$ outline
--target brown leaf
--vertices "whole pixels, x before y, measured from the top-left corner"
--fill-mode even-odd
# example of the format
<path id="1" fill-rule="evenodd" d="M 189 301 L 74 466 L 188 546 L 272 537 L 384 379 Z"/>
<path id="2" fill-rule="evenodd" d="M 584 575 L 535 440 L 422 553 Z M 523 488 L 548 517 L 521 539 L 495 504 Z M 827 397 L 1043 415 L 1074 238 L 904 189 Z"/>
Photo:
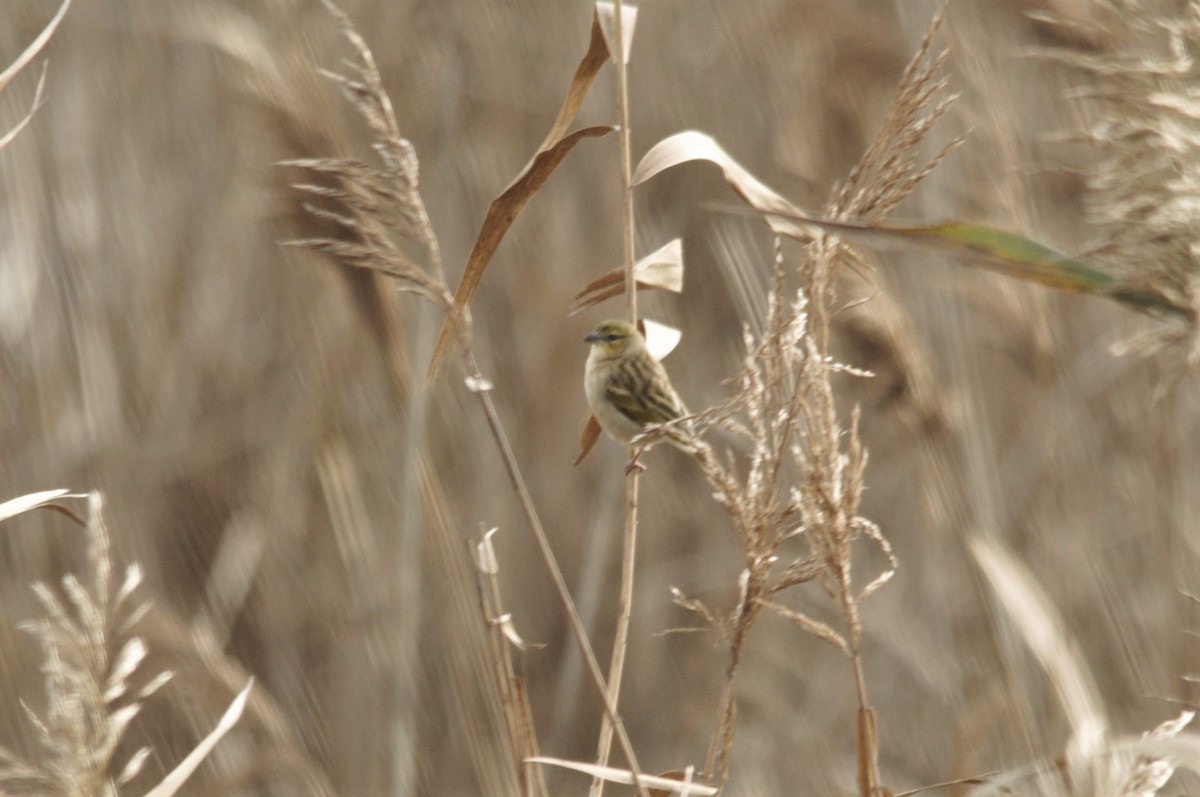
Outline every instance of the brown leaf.
<path id="1" fill-rule="evenodd" d="M 539 151 L 545 150 L 561 138 L 573 121 L 599 71 L 610 57 L 609 51 L 599 19 L 598 13 L 594 13 L 591 29 L 589 47 L 574 75 L 566 97 L 555 121 L 545 139 L 539 147 Z"/>
<path id="2" fill-rule="evenodd" d="M 521 211 L 574 145 L 581 139 L 606 135 L 616 129 L 611 126 L 594 126 L 578 130 L 559 140 L 548 149 L 538 152 L 518 177 L 490 205 L 454 297 L 454 307 L 445 318 L 426 379 L 433 380 L 452 344 L 454 328 L 460 315 L 468 311 L 468 306 L 497 247 Z"/>
<path id="3" fill-rule="evenodd" d="M 444 320 L 427 374 L 427 382 L 435 378 L 453 343 L 455 326 L 469 310 L 469 304 L 495 251 L 520 212 L 574 145 L 583 138 L 603 136 L 616 129 L 611 126 L 593 126 L 564 135 L 574 119 L 600 69 L 608 59 L 609 53 L 599 18 L 598 12 L 594 12 L 589 47 L 577 69 L 555 122 L 533 158 L 507 188 L 491 203 L 455 294 L 454 307 Z"/>
<path id="4" fill-rule="evenodd" d="M 580 451 L 577 457 L 573 462 L 573 466 L 577 466 L 590 452 L 600 437 L 602 430 L 598 422 L 594 416 L 589 413 L 580 432 Z"/>
<path id="5" fill-rule="evenodd" d="M 684 270 L 681 239 L 675 239 L 634 264 L 635 281 L 638 290 L 658 288 L 678 293 L 682 291 Z M 571 315 L 624 292 L 625 282 L 625 268 L 617 268 L 592 281 L 575 295 L 576 300 L 569 311 Z"/>

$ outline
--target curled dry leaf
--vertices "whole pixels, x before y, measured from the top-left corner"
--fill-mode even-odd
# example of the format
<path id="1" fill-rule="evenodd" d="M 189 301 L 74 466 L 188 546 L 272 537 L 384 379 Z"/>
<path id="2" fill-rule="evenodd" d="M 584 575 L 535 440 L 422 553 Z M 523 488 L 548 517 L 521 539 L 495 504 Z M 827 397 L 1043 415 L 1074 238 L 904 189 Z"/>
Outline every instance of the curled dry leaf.
<path id="1" fill-rule="evenodd" d="M 768 215 L 767 222 L 775 232 L 793 237 L 807 237 L 804 228 L 787 219 L 788 216 L 804 216 L 801 210 L 755 177 L 721 148 L 711 136 L 697 131 L 684 131 L 662 140 L 645 154 L 635 170 L 632 179 L 634 186 L 643 183 L 666 169 L 689 161 L 702 160 L 711 162 L 721 169 L 728 184 L 753 208 Z"/>
<path id="2" fill-rule="evenodd" d="M 510 184 L 490 205 L 454 296 L 454 306 L 445 319 L 427 372 L 427 382 L 435 378 L 454 343 L 454 330 L 464 314 L 469 313 L 469 305 L 495 252 L 504 236 L 524 207 L 576 143 L 585 138 L 604 136 L 616 129 L 611 126 L 593 126 L 566 134 L 599 71 L 610 56 L 597 11 L 593 16 L 589 46 L 575 73 L 556 120 L 533 158 Z"/>
<path id="3" fill-rule="evenodd" d="M 56 489 L 37 492 L 11 499 L 0 504 L 0 520 L 4 520 L 47 504 L 57 499 L 69 495 L 69 489 Z"/>
<path id="4" fill-rule="evenodd" d="M 528 649 L 527 645 L 516 630 L 511 613 L 505 613 L 499 617 L 494 621 L 499 628 L 506 639 L 518 649 L 524 651 Z"/>
<path id="5" fill-rule="evenodd" d="M 682 292 L 684 269 L 681 239 L 676 238 L 635 263 L 633 268 L 637 290 L 657 288 L 677 293 Z M 625 269 L 621 267 L 610 271 L 588 284 L 575 295 L 575 301 L 570 310 L 572 315 L 601 302 L 622 294 L 625 288 Z"/>

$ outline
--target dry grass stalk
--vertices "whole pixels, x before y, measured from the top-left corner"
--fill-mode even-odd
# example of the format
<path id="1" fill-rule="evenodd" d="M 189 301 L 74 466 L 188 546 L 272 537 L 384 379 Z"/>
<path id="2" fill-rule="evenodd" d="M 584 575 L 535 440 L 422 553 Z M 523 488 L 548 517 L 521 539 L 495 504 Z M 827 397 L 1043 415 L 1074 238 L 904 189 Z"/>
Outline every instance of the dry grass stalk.
<path id="1" fill-rule="evenodd" d="M 744 332 L 745 357 L 734 395 L 721 405 L 662 433 L 689 440 L 718 501 L 730 518 L 744 556 L 737 603 L 723 618 L 696 601 L 677 595 L 679 604 L 714 623 L 728 650 L 726 685 L 707 762 L 708 776 L 723 785 L 728 776 L 736 713 L 735 681 L 748 632 L 765 607 L 833 646 L 849 658 L 858 699 L 859 791 L 868 797 L 878 789 L 875 717 L 868 698 L 861 656 L 861 603 L 891 577 L 897 564 L 889 543 L 876 525 L 859 514 L 867 456 L 857 437 L 857 410 L 846 426 L 838 415 L 831 381 L 837 373 L 861 373 L 832 360 L 829 353 L 830 318 L 837 307 L 837 274 L 842 266 L 861 262 L 847 246 L 826 236 L 813 242 L 794 271 L 787 266 L 779 238 L 761 335 Z M 939 72 L 946 53 L 931 56 L 932 41 L 941 19 L 935 18 L 920 48 L 901 78 L 898 92 L 873 143 L 825 208 L 828 218 L 879 220 L 904 199 L 956 144 L 952 143 L 924 162 L 917 155 L 926 134 L 952 103 Z M 778 602 L 786 590 L 812 581 L 820 586 L 842 617 L 839 629 Z M 693 436 L 719 425 L 742 437 L 750 451 L 740 468 L 732 451 L 721 455 Z M 888 566 L 860 588 L 854 574 L 855 546 L 866 539 L 882 552 Z M 757 182 L 724 164 L 725 172 L 741 193 L 752 204 L 767 191 Z"/>
<path id="2" fill-rule="evenodd" d="M 296 189 L 331 202 L 334 207 L 305 206 L 316 217 L 335 224 L 339 237 L 312 238 L 288 242 L 332 255 L 343 265 L 366 269 L 397 279 L 402 287 L 446 311 L 442 336 L 434 355 L 434 365 L 449 348 L 445 339 L 449 331 L 457 340 L 467 387 L 477 398 L 527 522 L 536 539 L 591 676 L 604 701 L 605 708 L 632 771 L 641 775 L 630 739 L 620 718 L 553 553 L 491 396 L 492 383 L 482 375 L 474 350 L 472 317 L 465 305 L 486 264 L 486 259 L 469 267 L 457 298 L 446 285 L 438 243 L 418 189 L 418 161 L 412 145 L 401 136 L 371 52 L 344 12 L 329 0 L 323 0 L 359 57 L 358 63 L 346 62 L 353 76 L 324 71 L 365 120 L 375 137 L 374 149 L 383 163 L 382 171 L 350 159 L 307 159 L 285 163 L 338 179 L 340 189 L 301 183 Z M 493 250 L 516 214 L 578 139 L 610 132 L 611 128 L 592 127 L 566 135 L 538 153 L 515 183 L 500 197 L 513 212 L 498 220 L 490 212 L 479 238 Z M 401 251 L 396 235 L 418 242 L 424 249 L 427 263 L 423 268 Z M 528 746 L 518 738 L 513 740 L 514 750 Z M 560 116 L 555 129 L 571 120 Z M 524 737 L 528 724 L 517 730 Z"/>
<path id="3" fill-rule="evenodd" d="M 29 761 L 9 749 L 0 748 L 0 782 L 10 787 L 64 795 L 117 795 L 118 787 L 137 776 L 151 751 L 144 746 L 117 767 L 116 750 L 145 701 L 171 678 L 171 672 L 157 673 L 135 689 L 131 684 L 148 652 L 144 640 L 130 632 L 150 607 L 134 597 L 143 577 L 136 564 L 127 568 L 119 584 L 114 583 L 108 532 L 103 520 L 99 494 L 89 495 L 87 520 L 82 524 L 87 538 L 88 578 L 81 580 L 71 573 L 63 578 L 60 592 L 39 581 L 32 586 L 45 615 L 21 626 L 36 638 L 42 650 L 47 708 L 40 714 L 24 705 L 27 717 L 34 726 L 41 750 L 37 760 Z"/>
<path id="4" fill-rule="evenodd" d="M 623 264 L 627 322 L 638 324 L 637 293 L 637 278 L 635 270 L 635 228 L 627 61 L 632 42 L 637 10 L 635 6 L 624 6 L 621 0 L 614 0 L 610 8 L 608 3 L 597 3 L 597 15 L 611 16 L 612 44 L 610 48 L 616 67 L 616 91 L 615 102 L 618 114 L 620 161 L 620 180 L 622 191 L 622 217 Z M 607 683 L 609 698 L 614 706 L 618 705 L 627 651 L 628 634 L 632 611 L 637 541 L 640 473 L 635 467 L 627 472 L 621 579 L 616 625 Z M 602 767 L 608 765 L 613 731 L 613 722 L 606 713 L 602 718 L 597 747 L 596 764 Z M 591 797 L 601 797 L 605 780 L 597 775 L 593 780 L 590 792 Z M 637 448 L 630 446 L 628 454 L 631 462 L 637 457 Z"/>
<path id="5" fill-rule="evenodd" d="M 517 675 L 510 651 L 510 646 L 524 652 L 526 645 L 514 629 L 511 615 L 504 612 L 502 594 L 498 580 L 499 564 L 492 541 L 497 529 L 492 529 L 483 534 L 476 546 L 476 571 L 480 610 L 489 629 L 488 636 L 492 661 L 513 757 L 514 771 L 518 773 L 520 788 L 525 795 L 548 794 L 541 768 L 527 764 L 527 760 L 540 755 L 531 709 L 523 678 Z"/>
<path id="6" fill-rule="evenodd" d="M 1090 84 L 1078 93 L 1095 107 L 1095 120 L 1078 135 L 1098 147 L 1102 157 L 1086 171 L 1085 208 L 1098 236 L 1089 248 L 1089 256 L 1121 276 L 1133 288 L 1161 294 L 1193 312 L 1135 342 L 1135 347 L 1156 350 L 1175 343 L 1170 349 L 1183 351 L 1188 366 L 1200 362 L 1200 242 L 1194 221 L 1197 198 L 1200 194 L 1200 110 L 1194 90 L 1200 74 L 1194 55 L 1200 45 L 1200 7 L 1190 2 L 1171 12 L 1152 11 L 1132 0 L 1105 0 L 1090 21 L 1069 24 L 1083 35 L 1127 42 L 1100 54 L 1062 49 L 1037 53 L 1081 70 Z"/>
<path id="7" fill-rule="evenodd" d="M 309 183 L 294 184 L 295 189 L 331 202 L 336 210 L 306 203 L 307 211 L 339 228 L 345 237 L 298 239 L 287 243 L 327 253 L 343 264 L 373 270 L 398 280 L 403 289 L 447 308 L 453 301 L 445 282 L 439 245 L 419 190 L 419 163 L 413 145 L 401 135 L 390 100 L 385 91 L 373 55 L 344 12 L 329 0 L 322 1 L 359 57 L 359 62 L 345 61 L 349 75 L 326 70 L 319 71 L 336 84 L 346 100 L 358 111 L 374 136 L 373 147 L 381 162 L 382 170 L 352 159 L 323 158 L 287 161 L 283 163 L 338 180 L 339 187 Z M 397 238 L 413 241 L 423 249 L 428 263 L 420 267 L 405 253 Z"/>
<path id="8" fill-rule="evenodd" d="M 728 648 L 727 680 L 716 731 L 706 765 L 718 784 L 727 779 L 736 713 L 734 683 L 748 633 L 764 607 L 777 612 L 807 632 L 835 646 L 851 659 L 862 712 L 869 710 L 859 651 L 861 632 L 859 604 L 890 577 L 895 563 L 888 543 L 876 526 L 858 514 L 866 456 L 857 438 L 857 414 L 847 430 L 839 422 L 832 387 L 833 373 L 851 370 L 829 360 L 810 325 L 809 298 L 803 287 L 795 289 L 791 302 L 786 298 L 787 267 L 779 246 L 763 335 L 758 338 L 745 331 L 746 359 L 736 382 L 739 391 L 727 402 L 695 418 L 696 431 L 718 424 L 744 437 L 751 450 L 743 470 L 736 465 L 732 454 L 720 457 L 702 443 L 697 443 L 699 461 L 718 501 L 730 517 L 745 558 L 736 606 L 716 627 Z M 777 603 L 783 591 L 814 580 L 821 585 L 843 615 L 844 628 L 840 630 Z M 878 544 L 891 565 L 860 590 L 852 577 L 852 547 L 864 537 Z M 799 554 L 785 554 L 789 540 L 804 546 Z M 874 761 L 874 752 L 864 750 L 863 761 Z M 687 608 L 699 608 L 695 601 L 680 601 Z M 876 785 L 877 777 L 868 773 L 867 780 Z M 821 273 L 810 262 L 809 274 Z M 706 619 L 717 613 L 702 609 Z"/>

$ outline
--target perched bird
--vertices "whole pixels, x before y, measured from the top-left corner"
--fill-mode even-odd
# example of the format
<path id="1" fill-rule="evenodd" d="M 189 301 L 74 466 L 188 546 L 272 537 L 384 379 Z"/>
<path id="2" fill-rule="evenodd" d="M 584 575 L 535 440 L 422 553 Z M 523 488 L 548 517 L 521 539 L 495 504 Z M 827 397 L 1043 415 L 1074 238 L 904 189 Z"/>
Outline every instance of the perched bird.
<path id="1" fill-rule="evenodd" d="M 602 429 L 619 442 L 628 443 L 649 425 L 665 423 L 683 417 L 687 411 L 674 390 L 665 369 L 648 351 L 645 340 L 634 326 L 623 321 L 609 320 L 601 322 L 584 340 L 592 345 L 585 368 L 584 389 L 590 409 Z M 638 467 L 635 460 L 629 467 Z"/>

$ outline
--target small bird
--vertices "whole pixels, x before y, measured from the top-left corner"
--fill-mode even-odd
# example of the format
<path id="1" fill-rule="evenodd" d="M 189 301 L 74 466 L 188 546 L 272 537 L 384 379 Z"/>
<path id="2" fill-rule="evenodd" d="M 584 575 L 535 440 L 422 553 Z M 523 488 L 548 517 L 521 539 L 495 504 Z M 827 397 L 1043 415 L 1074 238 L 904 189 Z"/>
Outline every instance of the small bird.
<path id="1" fill-rule="evenodd" d="M 592 345 L 585 367 L 584 389 L 590 409 L 602 429 L 619 442 L 628 443 L 636 436 L 646 431 L 648 425 L 665 423 L 683 417 L 688 412 L 674 390 L 665 369 L 650 353 L 642 336 L 634 326 L 624 321 L 609 320 L 601 322 L 584 340 Z M 635 459 L 628 468 L 639 467 Z"/>

